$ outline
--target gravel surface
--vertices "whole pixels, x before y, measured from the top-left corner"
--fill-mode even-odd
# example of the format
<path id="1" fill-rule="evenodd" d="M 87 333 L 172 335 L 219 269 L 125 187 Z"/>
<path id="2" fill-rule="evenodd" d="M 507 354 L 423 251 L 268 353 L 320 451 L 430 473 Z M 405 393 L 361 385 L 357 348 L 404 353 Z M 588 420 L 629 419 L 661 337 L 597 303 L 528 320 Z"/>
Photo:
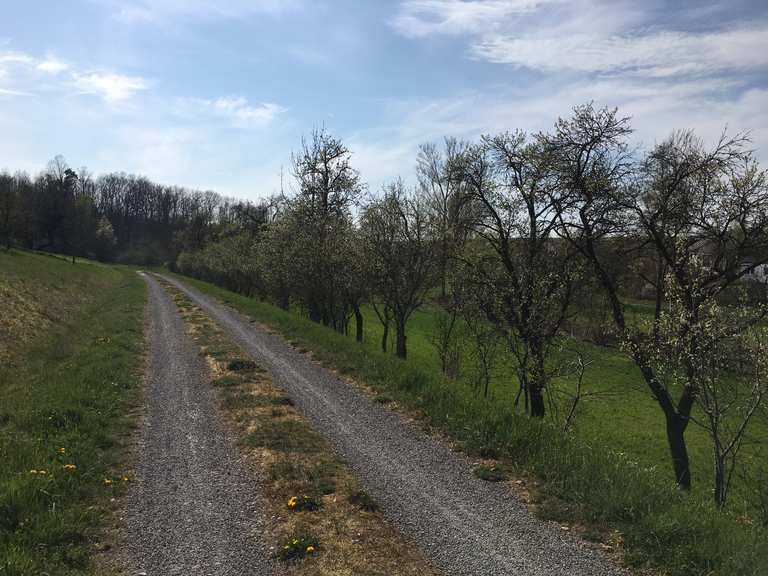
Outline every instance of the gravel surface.
<path id="1" fill-rule="evenodd" d="M 272 568 L 262 536 L 265 526 L 263 501 L 258 482 L 234 446 L 206 377 L 206 368 L 198 355 L 198 348 L 185 333 L 183 322 L 173 301 L 151 276 L 143 274 L 148 285 L 149 301 L 149 339 L 151 346 L 148 377 L 145 392 L 146 413 L 137 448 L 136 478 L 128 493 L 127 514 L 126 562 L 132 575 L 163 576 L 203 576 L 272 574 Z"/>
<path id="2" fill-rule="evenodd" d="M 229 308 L 172 278 L 167 277 L 224 328 L 249 353 L 272 372 L 273 380 L 288 393 L 298 407 L 346 460 L 389 518 L 422 549 L 426 557 L 444 574 L 454 576 L 507 575 L 614 575 L 627 573 L 556 525 L 535 518 L 506 485 L 478 480 L 473 474 L 473 463 L 407 423 L 398 415 L 372 402 L 352 387 L 292 348 L 285 340 L 260 328 Z"/>

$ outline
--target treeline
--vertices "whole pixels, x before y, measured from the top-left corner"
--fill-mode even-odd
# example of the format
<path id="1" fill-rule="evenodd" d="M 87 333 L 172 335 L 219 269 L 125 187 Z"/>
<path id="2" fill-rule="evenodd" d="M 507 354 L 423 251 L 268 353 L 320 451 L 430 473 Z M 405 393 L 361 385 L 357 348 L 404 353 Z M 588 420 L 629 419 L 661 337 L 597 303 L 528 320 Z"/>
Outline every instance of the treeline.
<path id="1" fill-rule="evenodd" d="M 436 344 L 445 375 L 456 374 L 458 322 L 469 327 L 480 380 L 486 389 L 499 337 L 516 362 L 519 387 L 514 401 L 533 417 L 544 417 L 562 375 L 585 370 L 581 360 L 567 365 L 555 359 L 565 332 L 595 319 L 579 313 L 601 299 L 605 316 L 597 331 L 609 334 L 634 362 L 663 416 L 676 483 L 685 490 L 692 484 L 685 434 L 692 421 L 703 428 L 713 441 L 714 501 L 724 507 L 738 454 L 766 391 L 764 319 L 766 307 L 747 298 L 748 281 L 768 260 L 768 192 L 765 172 L 760 169 L 744 136 L 723 137 L 710 149 L 690 131 L 678 131 L 643 155 L 629 148 L 630 123 L 615 111 L 585 105 L 544 133 L 505 132 L 470 143 L 448 138 L 441 146 L 423 145 L 416 159 L 417 186 L 410 190 L 398 179 L 376 194 L 367 194 L 342 142 L 322 131 L 314 133 L 292 160 L 297 193 L 263 207 L 263 224 L 249 230 L 223 229 L 218 239 L 199 251 L 180 254 L 178 270 L 304 313 L 311 319 L 363 340 L 362 303 L 371 305 L 383 327 L 382 351 L 387 352 L 389 331 L 395 332 L 395 355 L 407 356 L 407 326 L 412 314 L 429 300 L 437 312 Z M 628 320 L 626 305 L 639 296 L 651 300 L 652 312 L 647 320 Z M 580 396 L 571 392 L 574 408 Z"/>
<path id="2" fill-rule="evenodd" d="M 234 202 L 215 195 L 159 186 L 137 177 L 110 175 L 95 179 L 67 170 L 59 159 L 33 182 L 24 176 L 3 177 L 0 223 L 5 242 L 126 261 L 166 262 L 182 272 L 305 314 L 311 320 L 364 339 L 363 305 L 371 306 L 383 327 L 382 350 L 388 353 L 389 335 L 394 334 L 394 354 L 406 358 L 408 321 L 428 300 L 437 312 L 435 342 L 445 376 L 456 374 L 457 324 L 465 324 L 473 342 L 480 382 L 487 389 L 491 365 L 498 352 L 512 354 L 517 368 L 516 404 L 533 417 L 545 417 L 564 373 L 584 371 L 584 362 L 562 363 L 556 353 L 576 327 L 595 320 L 583 310 L 599 299 L 606 316 L 597 331 L 605 333 L 632 359 L 663 416 L 675 480 L 683 490 L 692 484 L 685 434 L 691 422 L 705 430 L 712 442 L 716 506 L 725 506 L 737 456 L 766 391 L 766 342 L 761 322 L 768 309 L 743 295 L 748 280 L 768 262 L 768 186 L 745 136 L 723 137 L 710 149 L 690 131 L 677 131 L 645 154 L 629 147 L 630 123 L 615 110 L 581 105 L 547 132 L 529 134 L 520 131 L 484 136 L 474 143 L 453 139 L 422 146 L 415 161 L 418 184 L 411 188 L 398 179 L 372 195 L 365 187 L 344 143 L 323 130 L 314 131 L 291 158 L 295 192 L 254 204 Z M 640 296 L 652 302 L 652 312 L 646 320 L 627 319 L 628 304 Z M 574 391 L 568 420 L 581 396 Z"/>
<path id="3" fill-rule="evenodd" d="M 14 245 L 28 249 L 52 251 L 72 256 L 92 257 L 101 260 L 137 264 L 151 264 L 173 263 L 181 250 L 196 250 L 202 248 L 221 228 L 231 226 L 246 230 L 251 226 L 253 205 L 223 197 L 211 191 L 204 192 L 156 184 L 144 177 L 119 173 L 106 174 L 96 178 L 85 168 L 75 170 L 69 167 L 63 157 L 58 156 L 50 161 L 45 171 L 33 178 L 22 172 L 14 174 L 0 173 L 0 243 L 7 247 Z"/>

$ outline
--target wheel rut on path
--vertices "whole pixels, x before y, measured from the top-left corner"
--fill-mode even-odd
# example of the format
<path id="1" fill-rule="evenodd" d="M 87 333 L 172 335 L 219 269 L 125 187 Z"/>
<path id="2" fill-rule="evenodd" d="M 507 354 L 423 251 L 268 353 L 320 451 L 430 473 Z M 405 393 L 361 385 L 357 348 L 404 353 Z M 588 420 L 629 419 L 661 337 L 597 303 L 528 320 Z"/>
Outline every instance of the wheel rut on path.
<path id="1" fill-rule="evenodd" d="M 529 576 L 619 575 L 628 573 L 607 558 L 555 524 L 537 519 L 504 484 L 485 482 L 473 476 L 472 462 L 406 422 L 402 417 L 374 403 L 351 386 L 291 347 L 284 339 L 249 321 L 232 309 L 190 287 L 173 277 L 161 276 L 178 288 L 207 313 L 245 350 L 259 363 L 269 369 L 276 384 L 284 389 L 317 430 L 326 437 L 381 506 L 385 513 L 405 535 L 415 542 L 438 570 L 452 576 L 510 575 Z"/>
<path id="2" fill-rule="evenodd" d="M 226 425 L 207 377 L 207 369 L 198 354 L 198 348 L 186 334 L 183 321 L 174 302 L 153 277 L 142 274 L 148 286 L 148 334 L 150 347 L 145 392 L 145 414 L 138 439 L 136 473 L 127 497 L 125 563 L 130 573 L 151 576 L 248 576 L 273 574 L 273 566 L 264 541 L 264 503 L 258 480 L 235 445 Z"/>

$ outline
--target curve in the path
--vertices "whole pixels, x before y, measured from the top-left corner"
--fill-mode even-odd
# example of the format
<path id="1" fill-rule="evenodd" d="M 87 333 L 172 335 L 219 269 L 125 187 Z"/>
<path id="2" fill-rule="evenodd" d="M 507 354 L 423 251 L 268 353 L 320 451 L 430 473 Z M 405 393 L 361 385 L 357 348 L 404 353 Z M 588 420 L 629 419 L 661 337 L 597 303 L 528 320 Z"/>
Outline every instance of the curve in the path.
<path id="1" fill-rule="evenodd" d="M 272 573 L 272 568 L 262 536 L 265 523 L 263 502 L 258 483 L 233 444 L 205 376 L 206 370 L 198 354 L 197 348 L 184 331 L 184 325 L 174 302 L 150 275 L 143 274 L 148 286 L 149 343 L 151 347 L 145 393 L 146 413 L 139 440 L 135 481 L 128 493 L 127 514 L 126 561 L 133 573 L 154 576 L 252 576 Z"/>
<path id="2" fill-rule="evenodd" d="M 372 402 L 331 373 L 292 348 L 285 340 L 250 323 L 235 311 L 170 277 L 164 277 L 180 289 L 215 320 L 255 359 L 269 368 L 276 383 L 288 393 L 299 408 L 347 461 L 388 515 L 404 533 L 414 540 L 438 569 L 450 576 L 508 575 L 531 576 L 617 575 L 626 573 L 604 557 L 555 525 L 538 519 L 504 485 L 485 482 L 474 477 L 471 462 L 407 423 L 398 415 Z"/>

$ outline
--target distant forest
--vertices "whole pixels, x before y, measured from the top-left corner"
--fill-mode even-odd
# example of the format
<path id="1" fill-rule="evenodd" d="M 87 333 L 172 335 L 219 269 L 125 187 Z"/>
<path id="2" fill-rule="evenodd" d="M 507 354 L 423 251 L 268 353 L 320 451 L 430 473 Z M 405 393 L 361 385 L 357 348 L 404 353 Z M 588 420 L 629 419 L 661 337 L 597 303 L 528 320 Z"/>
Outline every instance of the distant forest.
<path id="1" fill-rule="evenodd" d="M 33 178 L 25 173 L 0 173 L 0 241 L 7 247 L 13 246 L 131 264 L 154 265 L 173 263 L 179 252 L 197 250 L 227 229 L 249 230 L 257 209 L 252 204 L 223 197 L 211 191 L 203 192 L 172 186 L 159 185 L 142 176 L 114 173 L 94 177 L 85 167 L 74 171 L 61 155 L 49 161 L 46 171 Z"/>

